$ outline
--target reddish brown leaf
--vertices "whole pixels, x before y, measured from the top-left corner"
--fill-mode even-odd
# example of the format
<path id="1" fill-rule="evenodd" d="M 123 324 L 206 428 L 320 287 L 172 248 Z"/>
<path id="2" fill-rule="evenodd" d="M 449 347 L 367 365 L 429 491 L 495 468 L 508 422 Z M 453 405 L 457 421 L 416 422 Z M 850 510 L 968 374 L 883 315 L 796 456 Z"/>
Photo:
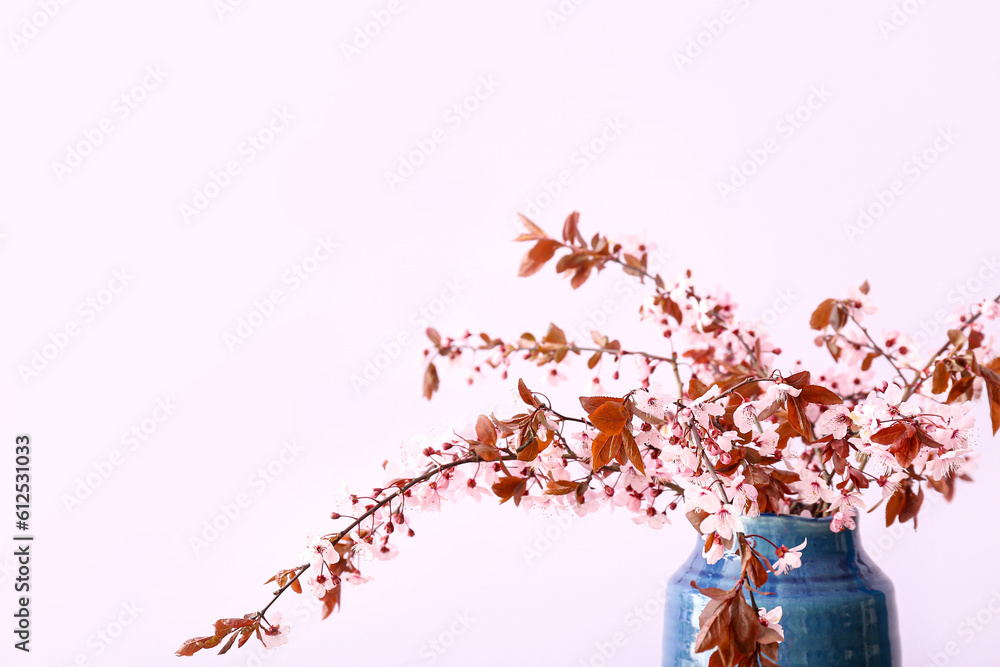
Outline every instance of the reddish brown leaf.
<path id="1" fill-rule="evenodd" d="M 623 398 L 603 396 L 592 396 L 590 397 L 580 397 L 579 400 L 581 405 L 588 414 L 591 414 L 601 406 L 608 402 L 616 402 L 620 404 L 624 402 Z"/>
<path id="2" fill-rule="evenodd" d="M 537 458 L 540 452 L 540 445 L 539 441 L 533 432 L 528 432 L 518 449 L 516 458 L 520 461 L 532 461 Z"/>
<path id="3" fill-rule="evenodd" d="M 760 626 L 757 642 L 762 645 L 762 651 L 764 651 L 764 646 L 773 645 L 777 647 L 778 643 L 782 641 L 781 635 L 771 627 L 767 626 Z M 775 659 L 777 655 L 777 649 L 774 652 Z"/>
<path id="4" fill-rule="evenodd" d="M 688 394 L 691 399 L 698 399 L 708 391 L 709 387 L 702 382 L 697 377 L 691 376 L 688 386 Z"/>
<path id="5" fill-rule="evenodd" d="M 560 242 L 550 239 L 541 239 L 535 244 L 522 259 L 518 273 L 519 277 L 527 277 L 532 275 L 538 271 L 554 256 L 555 252 L 560 246 Z"/>
<path id="6" fill-rule="evenodd" d="M 439 378 L 434 364 L 430 363 L 425 371 L 423 381 L 423 395 L 426 399 L 430 400 L 435 392 L 439 389 Z"/>
<path id="7" fill-rule="evenodd" d="M 800 401 L 798 397 L 788 396 L 786 400 L 786 406 L 789 423 L 802 438 L 807 442 L 811 442 L 811 427 Z"/>
<path id="8" fill-rule="evenodd" d="M 219 644 L 222 638 L 212 637 L 201 637 L 192 639 L 185 641 L 179 649 L 174 654 L 180 657 L 190 656 L 200 650 L 213 647 Z"/>
<path id="9" fill-rule="evenodd" d="M 550 323 L 546 335 L 542 338 L 543 342 L 555 345 L 567 345 L 567 340 L 564 331 L 553 323 Z"/>
<path id="10" fill-rule="evenodd" d="M 508 476 L 499 479 L 491 487 L 492 492 L 500 498 L 502 504 L 513 498 L 515 505 L 519 505 L 520 499 L 525 495 L 528 479 L 514 476 Z"/>
<path id="11" fill-rule="evenodd" d="M 500 453 L 499 449 L 492 445 L 488 445 L 480 443 L 471 444 L 472 451 L 480 458 L 484 461 L 497 461 L 500 457 Z"/>
<path id="12" fill-rule="evenodd" d="M 546 238 L 547 236 L 544 230 L 537 225 L 528 218 L 522 214 L 518 213 L 519 219 L 528 231 L 530 235 L 536 236 L 540 238 Z"/>
<path id="13" fill-rule="evenodd" d="M 826 299 L 818 306 L 812 314 L 810 321 L 811 328 L 817 330 L 821 330 L 828 326 L 833 308 L 837 304 L 837 300 L 833 299 Z"/>
<path id="14" fill-rule="evenodd" d="M 784 379 L 785 384 L 790 385 L 798 389 L 803 389 L 808 385 L 811 376 L 809 371 L 802 371 L 789 376 Z"/>
<path id="15" fill-rule="evenodd" d="M 990 410 L 992 430 L 995 436 L 1000 428 L 1000 387 L 991 383 L 987 385 L 987 393 L 990 405 Z"/>
<path id="16" fill-rule="evenodd" d="M 643 462 L 640 450 L 633 436 L 627 429 L 622 432 L 624 452 L 628 459 L 640 474 L 645 474 Z"/>
<path id="17" fill-rule="evenodd" d="M 919 453 L 921 443 L 917 433 L 917 429 L 909 424 L 901 422 L 896 422 L 891 426 L 883 429 L 872 435 L 873 442 L 887 446 L 890 452 L 894 454 L 900 466 L 908 467 Z"/>
<path id="18" fill-rule="evenodd" d="M 327 591 L 321 601 L 323 605 L 321 618 L 325 619 L 331 615 L 336 608 L 340 605 L 342 586 L 339 585 Z"/>
<path id="19" fill-rule="evenodd" d="M 947 364 L 943 361 L 938 361 L 935 365 L 932 382 L 932 394 L 938 394 L 942 393 L 948 388 L 950 377 L 947 367 Z"/>
<path id="20" fill-rule="evenodd" d="M 242 648 L 244 645 L 253 635 L 254 628 L 247 627 L 241 630 L 241 635 L 238 643 L 236 648 Z"/>
<path id="21" fill-rule="evenodd" d="M 535 408 L 539 407 L 539 403 L 532 393 L 527 387 L 522 379 L 518 379 L 518 392 L 523 402 L 529 406 Z"/>
<path id="22" fill-rule="evenodd" d="M 563 226 L 562 236 L 564 241 L 571 244 L 578 242 L 583 245 L 584 241 L 578 230 L 579 212 L 573 211 L 566 219 Z"/>
<path id="23" fill-rule="evenodd" d="M 722 589 L 712 587 L 702 588 L 693 580 L 689 584 L 703 595 L 713 600 L 728 600 L 735 596 L 736 592 L 735 589 L 724 590 Z"/>
<path id="24" fill-rule="evenodd" d="M 878 352 L 871 352 L 866 355 L 863 361 L 861 367 L 863 371 L 868 371 L 871 367 L 874 360 L 882 355 Z"/>
<path id="25" fill-rule="evenodd" d="M 573 289 L 577 289 L 586 282 L 591 272 L 593 265 L 590 261 L 581 265 L 576 271 L 571 279 L 571 286 Z"/>
<path id="26" fill-rule="evenodd" d="M 703 652 L 709 650 L 725 642 L 730 632 L 729 628 L 730 622 L 730 599 L 720 604 L 713 614 L 702 624 L 695 643 L 695 652 Z"/>
<path id="27" fill-rule="evenodd" d="M 971 375 L 966 375 L 953 383 L 952 388 L 947 397 L 946 402 L 950 404 L 960 401 L 965 401 L 971 399 L 974 389 L 974 384 L 975 376 Z"/>
<path id="28" fill-rule="evenodd" d="M 216 636 L 223 636 L 232 630 L 252 625 L 255 621 L 247 618 L 230 618 L 226 619 L 221 619 L 217 620 L 215 626 Z"/>
<path id="29" fill-rule="evenodd" d="M 896 520 L 903 505 L 904 497 L 903 489 L 900 486 L 891 496 L 886 504 L 885 515 L 886 523 L 886 527 L 890 527 Z"/>
<path id="30" fill-rule="evenodd" d="M 624 405 L 616 401 L 606 401 L 590 414 L 590 421 L 598 430 L 609 435 L 615 435 L 621 433 L 628 421 L 631 414 L 628 408 Z"/>
<path id="31" fill-rule="evenodd" d="M 669 298 L 666 298 L 663 307 L 666 314 L 674 318 L 678 325 L 682 324 L 683 320 L 683 313 L 679 305 Z"/>
<path id="32" fill-rule="evenodd" d="M 731 628 L 734 642 L 734 647 L 740 654 L 749 655 L 756 650 L 760 624 L 758 615 L 749 605 L 741 593 L 736 595 L 731 606 Z"/>
<path id="33" fill-rule="evenodd" d="M 604 432 L 599 432 L 592 443 L 592 467 L 595 472 L 609 464 L 612 459 L 615 458 L 621 446 L 621 438 L 620 434 L 610 435 Z"/>
<path id="34" fill-rule="evenodd" d="M 240 635 L 240 633 L 232 633 L 229 639 L 219 652 L 219 655 L 222 655 L 228 652 L 232 647 L 234 643 Z"/>
<path id="35" fill-rule="evenodd" d="M 818 385 L 807 385 L 801 392 L 799 398 L 805 403 L 810 403 L 826 405 L 836 405 L 844 403 L 838 395 L 826 388 Z"/>
<path id="36" fill-rule="evenodd" d="M 491 420 L 486 415 L 481 415 L 477 418 L 476 429 L 477 438 L 479 442 L 488 445 L 495 445 L 497 438 L 496 428 Z"/>
<path id="37" fill-rule="evenodd" d="M 575 492 L 580 483 L 568 480 L 558 480 L 550 479 L 547 483 L 545 494 L 548 495 L 564 495 Z"/>
<path id="38" fill-rule="evenodd" d="M 685 515 L 688 520 L 695 529 L 700 533 L 700 525 L 709 514 L 699 509 L 694 509 L 687 512 Z M 692 585 L 697 588 L 696 584 L 692 581 Z"/>
<path id="39" fill-rule="evenodd" d="M 601 352 L 595 352 L 588 360 L 587 365 L 589 369 L 595 368 L 600 361 L 602 354 Z"/>
<path id="40" fill-rule="evenodd" d="M 913 493 L 911 486 L 907 485 L 904 491 L 904 499 L 903 506 L 899 513 L 899 521 L 902 523 L 908 522 L 911 518 L 915 520 L 920 510 L 924 497 L 923 487 L 917 484 L 917 492 Z M 914 525 L 916 526 L 916 520 Z"/>
<path id="41" fill-rule="evenodd" d="M 948 336 L 949 340 L 956 350 L 960 350 L 968 342 L 968 338 L 960 330 L 954 329 L 948 331 Z"/>

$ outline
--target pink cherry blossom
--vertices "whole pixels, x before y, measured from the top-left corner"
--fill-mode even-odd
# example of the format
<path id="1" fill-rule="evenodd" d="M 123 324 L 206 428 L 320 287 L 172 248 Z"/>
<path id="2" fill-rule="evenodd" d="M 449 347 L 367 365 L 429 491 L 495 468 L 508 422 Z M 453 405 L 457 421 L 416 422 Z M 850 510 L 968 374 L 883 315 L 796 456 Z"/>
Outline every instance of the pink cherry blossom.
<path id="1" fill-rule="evenodd" d="M 546 375 L 546 380 L 549 385 L 555 387 L 562 381 L 567 380 L 567 376 L 555 367 L 552 367 Z"/>
<path id="2" fill-rule="evenodd" d="M 718 533 L 715 533 L 711 538 L 713 541 L 712 546 L 706 551 L 704 551 L 704 556 L 708 563 L 709 564 L 714 564 L 723 557 L 726 551 L 724 544 Z"/>
<path id="3" fill-rule="evenodd" d="M 847 486 L 843 490 L 832 492 L 836 495 L 830 503 L 830 512 L 837 510 L 841 512 L 857 509 L 865 509 L 866 507 L 861 495 L 858 491 L 847 491 Z"/>
<path id="4" fill-rule="evenodd" d="M 852 315 L 858 322 L 862 322 L 865 314 L 873 314 L 878 312 L 876 307 L 872 302 L 869 297 L 856 287 L 851 287 L 848 291 L 848 298 L 845 303 Z"/>
<path id="5" fill-rule="evenodd" d="M 663 512 L 658 512 L 651 507 L 632 518 L 633 522 L 640 525 L 644 524 L 653 529 L 660 529 L 665 525 L 669 524 L 669 520 Z"/>
<path id="6" fill-rule="evenodd" d="M 733 538 L 734 533 L 744 533 L 744 526 L 739 516 L 739 512 L 732 504 L 724 504 L 716 513 L 711 514 L 702 521 L 699 528 L 703 534 L 708 534 L 712 532 L 717 532 L 723 539 L 728 540 Z"/>
<path id="7" fill-rule="evenodd" d="M 740 433 L 748 433 L 753 430 L 757 419 L 757 409 L 753 402 L 745 402 L 737 407 L 733 415 L 733 419 Z"/>
<path id="8" fill-rule="evenodd" d="M 784 635 L 783 629 L 779 623 L 782 616 L 782 606 L 777 606 L 768 612 L 765 608 L 761 607 L 758 610 L 761 625 L 768 627 L 778 633 L 783 641 Z"/>
<path id="9" fill-rule="evenodd" d="M 332 545 L 328 538 L 312 535 L 307 540 L 307 546 L 304 558 L 308 560 L 316 567 L 324 563 L 328 565 L 332 565 L 340 561 L 340 555 Z"/>
<path id="10" fill-rule="evenodd" d="M 961 472 L 966 461 L 966 456 L 972 451 L 968 449 L 961 450 L 951 450 L 927 461 L 924 469 L 925 473 L 930 475 L 935 481 L 939 481 L 944 477 L 953 475 Z"/>
<path id="11" fill-rule="evenodd" d="M 976 305 L 975 312 L 980 313 L 986 320 L 995 320 L 1000 318 L 1000 303 L 994 300 L 987 299 Z"/>
<path id="12" fill-rule="evenodd" d="M 316 597 L 321 598 L 325 596 L 326 592 L 336 587 L 340 582 L 339 578 L 324 571 L 321 571 L 309 579 L 308 584 L 311 588 L 313 593 Z"/>
<path id="13" fill-rule="evenodd" d="M 850 416 L 850 412 L 846 406 L 842 405 L 836 405 L 829 409 L 820 416 L 816 423 L 815 428 L 816 435 L 820 437 L 831 435 L 837 439 L 842 439 L 846 437 L 848 430 L 852 423 Z"/>
<path id="14" fill-rule="evenodd" d="M 801 501 L 807 504 L 814 504 L 821 501 L 829 503 L 833 501 L 837 496 L 835 492 L 829 488 L 826 482 L 817 474 L 806 471 L 800 474 L 801 480 L 793 483 L 791 487 L 799 493 Z"/>
<path id="15" fill-rule="evenodd" d="M 773 565 L 775 574 L 780 575 L 784 574 L 790 570 L 801 567 L 801 551 L 807 546 L 807 540 L 804 540 L 802 544 L 792 548 L 788 548 L 783 545 L 776 550 L 777 559 Z"/>
<path id="16" fill-rule="evenodd" d="M 746 514 L 748 516 L 755 516 L 760 515 L 756 505 L 756 501 L 758 497 L 758 491 L 756 487 L 748 483 L 746 479 L 742 473 L 737 473 L 727 484 L 727 494 L 733 501 L 733 505 L 740 508 L 745 508 L 749 503 L 750 507 Z"/>
<path id="17" fill-rule="evenodd" d="M 856 529 L 855 516 L 853 511 L 848 510 L 843 512 L 836 512 L 831 523 L 831 530 L 834 532 L 839 532 L 844 529 L 852 530 Z"/>
<path id="18" fill-rule="evenodd" d="M 263 644 L 266 649 L 273 649 L 287 643 L 290 630 L 289 625 L 281 625 L 282 615 L 280 612 L 274 612 L 269 621 L 270 625 L 261 624 L 261 636 Z"/>

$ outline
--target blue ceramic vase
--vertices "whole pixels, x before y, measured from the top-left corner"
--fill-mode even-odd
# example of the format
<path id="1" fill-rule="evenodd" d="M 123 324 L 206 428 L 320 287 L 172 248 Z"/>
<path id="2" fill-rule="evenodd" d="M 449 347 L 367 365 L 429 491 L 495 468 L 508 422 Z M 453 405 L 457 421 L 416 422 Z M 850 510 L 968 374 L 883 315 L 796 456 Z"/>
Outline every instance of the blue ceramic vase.
<path id="1" fill-rule="evenodd" d="M 830 519 L 813 519 L 791 516 L 764 515 L 758 518 L 743 518 L 747 535 L 761 535 L 779 546 L 795 547 L 807 539 L 809 545 L 803 550 L 802 567 L 780 576 L 771 575 L 762 590 L 773 595 L 757 595 L 757 603 L 768 610 L 781 605 L 785 641 L 781 644 L 778 662 L 783 667 L 898 667 L 902 664 L 892 583 L 875 565 L 862 549 L 856 531 L 830 532 Z M 699 616 L 708 600 L 689 584 L 693 579 L 702 587 L 731 588 L 740 574 L 739 556 L 731 552 L 712 566 L 702 557 L 703 541 L 699 539 L 691 556 L 670 580 L 667 591 L 662 667 L 706 667 L 710 652 L 695 654 L 694 645 L 699 629 Z M 759 538 L 755 548 L 771 562 L 775 563 L 775 549 Z"/>

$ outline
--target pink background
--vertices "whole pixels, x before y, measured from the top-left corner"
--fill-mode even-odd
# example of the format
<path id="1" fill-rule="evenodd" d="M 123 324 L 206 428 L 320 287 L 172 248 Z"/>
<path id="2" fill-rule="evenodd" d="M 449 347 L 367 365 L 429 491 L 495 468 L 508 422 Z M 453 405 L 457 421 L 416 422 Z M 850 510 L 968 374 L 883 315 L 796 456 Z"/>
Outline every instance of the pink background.
<path id="1" fill-rule="evenodd" d="M 4 92 L 0 221 L 3 438 L 28 431 L 33 436 L 33 653 L 1 647 L 4 665 L 175 665 L 172 653 L 185 638 L 208 633 L 213 619 L 255 611 L 269 598 L 263 580 L 298 561 L 306 532 L 329 526 L 330 498 L 346 483 L 363 490 L 380 481 L 380 462 L 412 437 L 484 411 L 513 409 L 509 382 L 465 387 L 462 373 L 442 372 L 442 394 L 429 404 L 420 397 L 422 307 L 442 332 L 481 331 L 511 336 L 556 322 L 568 330 L 611 316 L 601 329 L 637 348 L 658 343 L 632 320 L 640 292 L 611 271 L 575 293 L 549 270 L 529 281 L 516 278 L 515 212 L 538 207 L 537 221 L 555 232 L 568 211 L 580 210 L 584 232 L 644 232 L 666 252 L 665 275 L 691 268 L 704 285 L 727 285 L 748 318 L 761 317 L 789 356 L 824 363 L 806 323 L 814 305 L 868 279 L 881 309 L 875 328 L 942 335 L 934 313 L 1000 292 L 996 222 L 999 7 L 989 2 L 609 2 L 399 2 L 389 24 L 349 59 L 342 50 L 389 2 L 245 2 L 220 17 L 212 1 L 68 3 L 16 48 L 9 38 L 48 3 L 13 0 L 3 6 L 0 75 Z M 365 587 L 347 590 L 343 612 L 326 623 L 291 599 L 285 614 L 297 630 L 290 645 L 266 657 L 268 665 L 302 665 L 312 658 L 378 665 L 658 665 L 661 617 L 656 588 L 694 544 L 695 535 L 682 519 L 659 533 L 635 526 L 621 513 L 565 527 L 489 501 L 418 519 L 418 536 Z M 924 666 L 938 653 L 937 664 L 988 665 L 1000 646 L 1000 577 L 991 566 L 999 545 L 992 518 L 1000 455 L 984 427 L 978 484 L 961 486 L 953 507 L 927 506 L 918 531 L 887 532 L 874 515 L 863 523 L 863 538 L 897 586 L 906 665 Z M 223 338 L 276 288 L 285 298 L 249 339 L 231 351 Z M 186 222 L 180 209 L 231 160 L 241 169 L 203 211 Z M 250 502 L 212 544 L 195 553 L 188 540 L 243 493 Z M 61 181 L 52 166 L 106 118 L 113 130 Z M 436 151 L 394 190 L 383 175 L 438 129 Z M 340 246 L 297 289 L 282 276 L 312 253 L 319 236 Z M 773 150 L 742 186 L 724 200 L 716 185 L 765 145 Z M 252 160 L 240 144 L 269 124 L 275 107 L 295 116 Z M 118 464 L 83 503 L 68 510 L 64 498 L 113 455 Z M 398 356 L 359 392 L 350 380 L 402 335 Z M 849 235 L 859 207 L 872 207 L 899 180 L 894 200 L 868 228 Z M 18 373 L 52 338 L 66 343 L 34 378 Z M 114 101 L 142 83 L 147 66 L 164 72 L 129 110 Z M 0 610 L 14 609 L 9 557 L 0 559 Z M 155 414 L 166 419 L 133 448 L 121 437 Z M 476 92 L 482 77 L 495 81 L 464 119 L 448 111 Z M 200 664 L 261 665 L 255 647 Z M 556 394 L 571 401 L 590 377 L 579 372 Z M 599 652 L 620 631 L 625 643 L 603 664 Z M 123 268 L 130 277 L 118 293 L 102 292 Z M 88 298 L 105 299 L 99 314 L 78 306 Z M 303 450 L 276 464 L 288 439 Z M 270 465 L 281 472 L 268 482 L 255 472 Z M 177 405 L 169 416 L 155 410 L 158 399 Z M 689 64 L 675 57 L 700 39 Z M 457 294 L 449 304 L 435 302 L 450 285 Z M 591 160 L 578 151 L 591 143 L 601 153 Z M 926 149 L 934 164 L 913 168 Z M 798 128 L 781 120 L 799 111 Z"/>

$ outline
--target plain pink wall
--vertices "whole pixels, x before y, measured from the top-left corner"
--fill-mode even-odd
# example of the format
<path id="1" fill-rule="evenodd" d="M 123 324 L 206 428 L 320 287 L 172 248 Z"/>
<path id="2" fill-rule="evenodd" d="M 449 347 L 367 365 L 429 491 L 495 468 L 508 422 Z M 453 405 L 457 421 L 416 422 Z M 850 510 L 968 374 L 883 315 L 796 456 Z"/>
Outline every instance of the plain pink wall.
<path id="1" fill-rule="evenodd" d="M 645 233 L 666 251 L 665 275 L 691 268 L 705 285 L 725 284 L 750 318 L 763 316 L 787 354 L 823 364 L 806 323 L 814 305 L 868 279 L 881 310 L 874 326 L 919 334 L 941 308 L 997 294 L 998 7 L 992 2 L 781 2 L 399 2 L 389 24 L 349 59 L 343 49 L 389 2 L 243 2 L 226 12 L 214 1 L 69 3 L 45 21 L 35 0 L 6 2 L 0 28 L 32 37 L 0 45 L 4 117 L 0 209 L 0 308 L 4 313 L 1 433 L 34 436 L 34 652 L 27 658 L 3 646 L 3 664 L 173 665 L 180 641 L 209 631 L 212 620 L 257 610 L 270 594 L 262 582 L 279 568 L 297 564 L 306 532 L 327 527 L 331 499 L 345 482 L 364 489 L 379 481 L 379 464 L 403 441 L 486 410 L 513 408 L 509 382 L 464 387 L 462 375 L 443 373 L 443 392 L 429 405 L 419 395 L 422 339 L 419 313 L 449 288 L 458 295 L 433 321 L 442 332 L 543 330 L 549 321 L 579 328 L 611 298 L 615 311 L 603 329 L 637 346 L 659 344 L 630 317 L 641 298 L 612 272 L 575 293 L 549 271 L 529 280 L 516 279 L 515 212 L 539 205 L 538 222 L 555 231 L 568 211 L 580 210 L 584 232 Z M 609 665 L 657 665 L 661 618 L 636 616 L 696 540 L 686 522 L 658 532 L 635 526 L 621 513 L 554 529 L 552 521 L 486 502 L 420 519 L 397 560 L 376 569 L 376 581 L 347 593 L 343 613 L 321 624 L 309 610 L 286 611 L 297 636 L 265 664 L 296 665 L 319 658 L 379 665 L 423 665 L 582 664 L 619 630 L 628 638 Z M 953 507 L 928 506 L 918 535 L 887 533 L 874 515 L 863 523 L 864 538 L 897 584 L 906 665 L 920 666 L 954 642 L 952 664 L 985 666 L 995 660 L 1000 619 L 974 633 L 961 623 L 987 607 L 1000 586 L 990 561 L 1000 543 L 989 519 L 1000 454 L 984 428 L 977 484 L 961 486 Z M 277 288 L 285 299 L 245 343 L 230 351 L 223 337 Z M 250 503 L 211 546 L 195 554 L 188 539 L 243 493 Z M 83 504 L 69 512 L 62 498 L 117 449 L 122 462 Z M 80 330 L 37 376 L 23 382 L 17 369 L 70 323 Z M 240 170 L 203 211 L 186 222 L 180 209 L 232 160 Z M 370 386 L 355 392 L 350 378 L 400 335 L 409 343 Z M 61 181 L 52 166 L 102 122 L 113 130 Z M 434 154 L 393 189 L 384 174 L 429 137 L 436 137 Z M 723 199 L 717 184 L 764 146 L 772 150 L 743 186 Z M 898 179 L 896 200 L 858 237 L 844 229 Z M 148 438 L 133 448 L 121 434 L 156 414 L 157 400 L 177 405 Z M 285 274 L 313 253 L 320 237 L 339 246 L 299 285 Z M 203 664 L 254 665 L 258 650 L 242 650 Z M 934 164 L 914 170 L 913 160 L 950 131 Z M 0 559 L 2 609 L 13 609 L 8 560 Z M 258 474 L 293 440 L 279 476 L 267 482 Z M 95 635 L 123 616 L 131 624 L 108 646 Z M 240 145 L 273 122 L 274 140 L 259 150 Z M 538 559 L 524 556 L 546 530 L 558 537 Z M 466 119 L 448 110 L 478 90 L 481 98 Z M 579 150 L 603 135 L 612 142 L 592 161 Z M 580 373 L 557 394 L 570 401 L 590 376 Z M 431 641 L 450 643 L 452 627 L 464 630 L 443 654 L 428 648 Z M 93 317 L 79 303 L 112 297 Z M 132 109 L 119 100 L 146 80 Z M 782 120 L 799 111 L 799 128 Z"/>

